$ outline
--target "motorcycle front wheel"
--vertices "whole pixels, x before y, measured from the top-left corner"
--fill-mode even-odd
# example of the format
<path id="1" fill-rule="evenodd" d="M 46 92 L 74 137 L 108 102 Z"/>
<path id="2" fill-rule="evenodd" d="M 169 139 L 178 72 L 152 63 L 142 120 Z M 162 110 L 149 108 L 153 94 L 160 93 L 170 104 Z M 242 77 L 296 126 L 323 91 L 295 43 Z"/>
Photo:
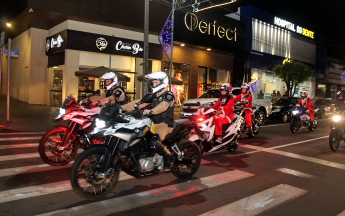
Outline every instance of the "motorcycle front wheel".
<path id="1" fill-rule="evenodd" d="M 114 189 L 118 182 L 120 170 L 120 165 L 112 163 L 104 174 L 100 172 L 103 162 L 104 164 L 105 148 L 103 147 L 94 147 L 86 150 L 78 156 L 73 165 L 71 169 L 70 175 L 72 188 L 77 195 L 83 198 L 91 200 L 99 199 L 109 193 L 113 189 Z"/>
<path id="2" fill-rule="evenodd" d="M 63 138 L 67 129 L 68 128 L 54 128 L 45 133 L 41 139 L 39 143 L 39 147 L 38 148 L 41 159 L 46 163 L 53 166 L 62 166 L 67 164 L 74 159 L 77 153 L 78 148 L 78 144 L 77 137 L 72 136 L 67 146 L 62 146 Z"/>
<path id="3" fill-rule="evenodd" d="M 338 138 L 338 134 L 336 130 L 332 129 L 331 130 L 329 136 L 329 145 L 332 151 L 334 151 L 334 152 L 338 150 L 340 140 Z"/>
<path id="4" fill-rule="evenodd" d="M 186 179 L 191 177 L 196 173 L 199 168 L 201 160 L 201 153 L 199 148 L 194 142 L 186 140 L 187 141 L 183 141 L 178 144 L 177 145 L 180 151 L 183 155 L 182 161 L 178 161 L 177 158 L 175 163 L 172 172 L 175 177 L 182 179 Z"/>
<path id="5" fill-rule="evenodd" d="M 290 130 L 292 133 L 296 133 L 299 129 L 298 122 L 293 118 L 290 123 Z"/>

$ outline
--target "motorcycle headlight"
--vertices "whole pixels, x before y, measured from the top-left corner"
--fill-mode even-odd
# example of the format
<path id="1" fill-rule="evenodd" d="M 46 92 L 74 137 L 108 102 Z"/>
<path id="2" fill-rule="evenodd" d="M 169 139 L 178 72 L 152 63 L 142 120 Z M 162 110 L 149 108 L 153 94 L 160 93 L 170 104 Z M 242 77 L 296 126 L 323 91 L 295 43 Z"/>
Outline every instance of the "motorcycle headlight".
<path id="1" fill-rule="evenodd" d="M 296 110 L 294 111 L 292 111 L 293 116 L 294 115 L 296 115 L 300 112 Z"/>
<path id="2" fill-rule="evenodd" d="M 65 115 L 66 114 L 66 110 L 64 108 L 60 108 L 60 115 Z"/>
<path id="3" fill-rule="evenodd" d="M 341 118 L 340 116 L 334 116 L 333 119 L 334 122 L 339 122 Z"/>
<path id="4" fill-rule="evenodd" d="M 106 127 L 106 122 L 103 120 L 101 120 L 97 118 L 95 121 L 95 124 L 97 128 L 102 128 Z"/>

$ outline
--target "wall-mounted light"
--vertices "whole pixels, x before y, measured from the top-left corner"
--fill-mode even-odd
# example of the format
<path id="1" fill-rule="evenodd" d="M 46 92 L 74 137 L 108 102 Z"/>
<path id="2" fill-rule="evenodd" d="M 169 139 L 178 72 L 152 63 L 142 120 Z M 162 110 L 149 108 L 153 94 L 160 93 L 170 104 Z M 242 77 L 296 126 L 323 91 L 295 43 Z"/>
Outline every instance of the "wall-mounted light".
<path id="1" fill-rule="evenodd" d="M 54 68 L 59 68 L 55 66 L 54 66 Z"/>
<path id="2" fill-rule="evenodd" d="M 184 42 L 183 44 L 182 42 L 181 46 L 185 46 Z"/>
<path id="3" fill-rule="evenodd" d="M 211 51 L 211 48 L 207 48 L 207 51 Z"/>
<path id="4" fill-rule="evenodd" d="M 11 27 L 11 24 L 9 23 L 5 24 L 9 27 Z"/>

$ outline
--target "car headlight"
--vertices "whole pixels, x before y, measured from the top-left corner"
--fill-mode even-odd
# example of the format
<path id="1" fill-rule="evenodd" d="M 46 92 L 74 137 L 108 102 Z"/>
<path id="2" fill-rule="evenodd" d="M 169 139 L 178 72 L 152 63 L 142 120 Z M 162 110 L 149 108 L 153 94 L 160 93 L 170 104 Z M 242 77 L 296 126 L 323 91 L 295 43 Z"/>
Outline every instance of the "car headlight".
<path id="1" fill-rule="evenodd" d="M 333 119 L 334 122 L 339 122 L 341 118 L 340 116 L 334 116 Z"/>
<path id="2" fill-rule="evenodd" d="M 60 108 L 60 115 L 62 115 L 66 114 L 66 110 L 64 108 Z"/>
<path id="3" fill-rule="evenodd" d="M 96 118 L 95 123 L 97 128 L 102 128 L 106 127 L 106 122 L 103 120 L 99 120 L 101 119 Z"/>
<path id="4" fill-rule="evenodd" d="M 294 111 L 292 111 L 293 116 L 294 115 L 296 115 L 300 112 L 296 110 Z"/>

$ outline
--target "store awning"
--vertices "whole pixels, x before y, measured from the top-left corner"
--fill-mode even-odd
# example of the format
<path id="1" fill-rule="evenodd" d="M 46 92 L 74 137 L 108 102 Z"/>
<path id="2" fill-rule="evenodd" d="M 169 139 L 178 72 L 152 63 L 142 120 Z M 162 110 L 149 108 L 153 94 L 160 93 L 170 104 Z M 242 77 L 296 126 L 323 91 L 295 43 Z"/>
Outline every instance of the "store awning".
<path id="1" fill-rule="evenodd" d="M 110 69 L 103 66 L 100 67 L 77 71 L 75 72 L 75 76 L 82 76 L 98 78 L 102 76 L 106 73 L 109 72 L 113 72 L 117 75 L 118 79 L 118 81 L 125 81 L 130 82 L 130 78 L 124 75 L 119 72 L 118 71 L 114 71 Z"/>
<path id="2" fill-rule="evenodd" d="M 183 85 L 183 81 L 177 80 L 177 79 L 172 77 L 171 84 L 174 85 Z M 137 76 L 137 80 L 139 81 L 143 81 L 143 75 L 139 75 L 141 76 Z"/>

